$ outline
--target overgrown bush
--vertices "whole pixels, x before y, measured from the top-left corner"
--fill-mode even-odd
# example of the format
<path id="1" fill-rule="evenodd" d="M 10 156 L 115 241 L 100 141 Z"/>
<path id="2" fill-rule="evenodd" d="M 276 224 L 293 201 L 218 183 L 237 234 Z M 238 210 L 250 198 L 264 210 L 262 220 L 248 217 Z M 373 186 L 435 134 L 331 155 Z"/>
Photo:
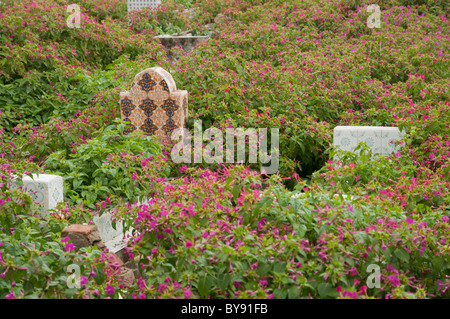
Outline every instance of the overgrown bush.
<path id="1" fill-rule="evenodd" d="M 134 132 L 130 134 L 124 134 L 126 123 L 117 122 L 96 133 L 97 137 L 89 140 L 76 148 L 72 154 L 61 151 L 52 153 L 45 162 L 47 171 L 64 177 L 64 188 L 65 198 L 72 204 L 83 204 L 90 208 L 95 208 L 95 203 L 106 199 L 110 200 L 116 197 L 121 197 L 133 203 L 141 197 L 152 193 L 154 180 L 169 177 L 169 167 L 165 165 L 159 143 L 155 137 L 148 136 L 142 137 L 143 133 Z"/>

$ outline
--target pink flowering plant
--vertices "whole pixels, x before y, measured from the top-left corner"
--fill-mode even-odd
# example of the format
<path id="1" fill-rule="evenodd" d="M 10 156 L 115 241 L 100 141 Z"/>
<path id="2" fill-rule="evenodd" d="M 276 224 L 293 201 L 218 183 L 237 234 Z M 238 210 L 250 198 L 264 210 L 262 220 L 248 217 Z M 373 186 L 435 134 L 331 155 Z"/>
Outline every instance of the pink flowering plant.
<path id="1" fill-rule="evenodd" d="M 19 177 L 37 170 L 36 164 L 31 163 L 28 167 L 31 171 L 24 171 L 21 165 L 11 165 L 0 157 L 0 298 L 10 299 L 65 298 L 103 298 L 107 296 L 107 285 L 119 286 L 115 277 L 117 270 L 104 253 L 95 247 L 83 248 L 78 252 L 74 250 L 74 245 L 69 238 L 60 238 L 60 231 L 68 225 L 67 221 L 50 217 L 43 217 L 33 202 L 31 195 L 23 189 Z M 68 286 L 70 273 L 66 268 L 71 265 L 80 268 L 78 285 Z"/>
<path id="2" fill-rule="evenodd" d="M 1 0 L 0 13 L 0 298 L 221 298 L 332 298 L 355 299 L 390 298 L 449 298 L 450 184 L 449 8 L 444 1 L 373 0 L 380 8 L 380 28 L 368 28 L 368 4 L 359 1 L 197 0 L 168 0 L 155 10 L 147 8 L 127 15 L 126 0 L 73 0 L 81 9 L 81 28 L 69 28 L 66 24 L 68 2 L 51 0 Z M 119 121 L 119 92 L 128 90 L 136 73 L 153 66 L 161 66 L 172 74 L 178 88 L 189 91 L 188 129 L 192 131 L 195 120 L 202 120 L 203 128 L 280 128 L 280 171 L 269 178 L 246 160 L 243 165 L 196 163 L 174 164 L 169 157 L 172 144 L 161 145 L 152 137 L 124 133 L 124 124 Z M 131 232 L 124 256 L 136 279 L 126 287 L 117 279 L 121 270 L 109 254 L 94 247 L 77 250 L 69 238 L 61 238 L 62 229 L 72 223 L 93 223 L 92 217 L 107 210 Z M 355 125 L 397 127 L 405 133 L 395 152 L 374 158 L 368 146 L 361 143 L 353 154 L 332 148 L 333 130 L 336 125 Z M 59 174 L 64 177 L 64 202 L 43 216 L 29 194 L 21 185 L 21 176 L 39 172 Z M 211 38 L 171 63 L 155 35 L 185 31 L 203 35 L 212 26 Z M 68 287 L 70 264 L 80 267 L 79 287 Z"/>
<path id="3" fill-rule="evenodd" d="M 97 137 L 90 140 L 76 148 L 74 153 L 68 154 L 64 151 L 53 152 L 44 163 L 48 172 L 64 176 L 64 186 L 65 196 L 71 203 L 79 205 L 82 201 L 89 208 L 95 208 L 96 202 L 110 198 L 109 205 L 117 197 L 125 198 L 133 203 L 141 197 L 149 194 L 154 187 L 153 182 L 156 178 L 168 177 L 170 169 L 165 163 L 166 159 L 162 158 L 161 146 L 155 137 L 147 136 L 143 137 L 141 133 L 124 134 L 126 123 L 117 122 L 96 133 Z"/>

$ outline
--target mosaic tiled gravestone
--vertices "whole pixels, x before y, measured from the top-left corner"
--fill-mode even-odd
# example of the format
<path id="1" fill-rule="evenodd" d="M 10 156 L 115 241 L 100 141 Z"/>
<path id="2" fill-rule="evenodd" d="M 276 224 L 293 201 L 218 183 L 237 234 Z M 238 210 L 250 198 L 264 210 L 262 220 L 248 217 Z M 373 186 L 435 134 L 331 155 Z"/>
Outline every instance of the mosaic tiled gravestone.
<path id="1" fill-rule="evenodd" d="M 170 138 L 172 132 L 177 128 L 186 127 L 186 123 L 188 112 L 188 92 L 185 90 L 177 90 L 176 85 L 171 75 L 159 66 L 142 71 L 135 76 L 131 90 L 120 93 L 120 107 L 122 120 L 128 123 L 126 134 L 136 131 L 140 131 L 150 135 L 156 135 L 160 141 L 166 140 Z"/>
<path id="2" fill-rule="evenodd" d="M 333 142 L 334 146 L 339 146 L 341 150 L 348 151 L 353 151 L 358 144 L 364 141 L 372 150 L 372 155 L 388 155 L 400 148 L 400 146 L 396 146 L 395 141 L 403 139 L 403 133 L 399 131 L 399 129 L 395 127 L 384 127 L 362 126 L 338 126 L 334 128 Z"/>
<path id="3" fill-rule="evenodd" d="M 31 194 L 33 201 L 40 204 L 39 209 L 41 212 L 45 212 L 56 207 L 57 203 L 63 201 L 63 179 L 61 176 L 45 174 L 38 174 L 40 175 L 33 174 L 33 178 L 26 176 L 22 179 L 24 188 Z"/>
<path id="4" fill-rule="evenodd" d="M 161 4 L 161 0 L 128 0 L 127 2 L 127 6 L 128 12 L 134 11 L 135 10 L 139 10 L 142 8 L 146 7 L 150 7 L 153 9 L 157 7 Z"/>

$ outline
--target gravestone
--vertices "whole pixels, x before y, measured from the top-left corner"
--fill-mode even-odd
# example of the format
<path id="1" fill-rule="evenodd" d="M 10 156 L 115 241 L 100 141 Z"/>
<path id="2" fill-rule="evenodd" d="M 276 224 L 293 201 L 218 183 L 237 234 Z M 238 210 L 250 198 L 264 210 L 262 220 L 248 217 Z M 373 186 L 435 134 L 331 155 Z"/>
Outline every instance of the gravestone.
<path id="1" fill-rule="evenodd" d="M 104 212 L 101 216 L 97 215 L 93 215 L 93 223 L 97 226 L 99 234 L 103 242 L 110 252 L 116 253 L 120 254 L 120 251 L 126 247 L 129 239 L 135 230 L 132 226 L 128 231 L 124 232 L 123 224 L 123 220 L 116 220 L 115 229 L 112 225 L 113 219 L 113 214 L 110 212 Z M 144 200 L 141 204 L 139 201 L 132 206 L 137 206 L 144 205 L 148 203 L 150 199 Z"/>
<path id="2" fill-rule="evenodd" d="M 185 90 L 177 90 L 176 85 L 171 75 L 166 71 L 159 67 L 153 67 L 140 72 L 135 77 L 130 91 L 120 92 L 120 105 L 121 117 L 123 121 L 127 122 L 126 134 L 136 131 L 144 132 L 147 135 L 156 135 L 159 141 L 169 140 L 174 129 L 186 127 L 186 123 L 188 114 L 188 92 Z"/>
<path id="3" fill-rule="evenodd" d="M 111 252 L 116 253 L 123 249 L 127 244 L 128 240 L 128 236 L 132 235 L 132 231 L 128 231 L 124 233 L 123 228 L 123 221 L 116 221 L 115 230 L 112 226 L 112 214 L 108 212 L 105 212 L 100 216 L 97 215 L 93 216 L 93 220 L 94 224 L 98 227 L 98 231 L 100 236 L 102 240 L 105 245 Z"/>
<path id="4" fill-rule="evenodd" d="M 389 155 L 393 152 L 397 152 L 401 147 L 394 142 L 402 139 L 404 135 L 397 127 L 385 127 L 363 126 L 338 126 L 334 128 L 333 141 L 334 146 L 338 146 L 341 150 L 353 152 L 356 147 L 360 142 L 364 142 L 371 148 L 373 157 L 380 155 L 384 156 Z"/>
<path id="5" fill-rule="evenodd" d="M 180 57 L 179 54 L 175 54 L 172 50 L 174 48 L 182 47 L 184 53 L 186 54 L 192 51 L 197 45 L 203 41 L 207 41 L 211 36 L 194 36 L 190 34 L 185 35 L 161 35 L 154 37 L 159 39 L 162 45 L 166 48 L 168 57 L 171 62 L 178 59 Z"/>
<path id="6" fill-rule="evenodd" d="M 63 202 L 63 178 L 57 175 L 43 174 L 32 174 L 32 177 L 28 176 L 24 176 L 22 179 L 23 185 L 23 189 L 26 189 L 28 193 L 30 193 L 32 200 L 38 204 L 38 210 L 42 213 L 46 213 L 50 210 L 55 208 L 59 202 Z M 18 187 L 17 183 L 13 182 L 12 184 L 12 188 L 16 188 Z"/>
<path id="7" fill-rule="evenodd" d="M 161 0 L 128 0 L 127 3 L 127 7 L 128 13 L 135 10 L 139 10 L 142 8 L 147 7 L 151 7 L 153 10 L 161 4 Z"/>

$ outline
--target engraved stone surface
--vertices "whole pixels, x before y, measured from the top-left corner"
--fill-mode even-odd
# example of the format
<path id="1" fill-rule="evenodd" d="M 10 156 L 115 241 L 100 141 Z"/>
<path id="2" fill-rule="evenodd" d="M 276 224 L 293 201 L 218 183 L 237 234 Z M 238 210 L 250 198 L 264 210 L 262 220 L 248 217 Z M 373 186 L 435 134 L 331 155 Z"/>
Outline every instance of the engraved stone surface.
<path id="1" fill-rule="evenodd" d="M 55 208 L 58 202 L 63 202 L 63 178 L 57 175 L 43 174 L 32 174 L 33 177 L 27 176 L 22 178 L 24 188 L 31 194 L 33 201 L 39 203 L 39 210 L 44 213 L 51 209 Z"/>
<path id="2" fill-rule="evenodd" d="M 128 12 L 134 11 L 135 10 L 139 10 L 142 8 L 147 7 L 151 7 L 153 10 L 161 4 L 161 0 L 128 0 L 127 3 L 127 8 Z"/>
<path id="3" fill-rule="evenodd" d="M 395 145 L 395 141 L 401 140 L 404 135 L 397 127 L 386 127 L 364 126 L 338 126 L 334 128 L 333 142 L 334 146 L 338 146 L 341 150 L 348 151 L 353 151 L 360 142 L 364 142 L 371 148 L 373 157 L 380 155 L 385 156 L 397 151 L 401 147 Z M 336 161 L 337 157 L 334 158 Z"/>
<path id="4" fill-rule="evenodd" d="M 98 227 L 98 231 L 101 238 L 105 245 L 111 252 L 115 253 L 124 248 L 127 244 L 127 236 L 131 235 L 131 231 L 124 233 L 123 230 L 123 221 L 117 221 L 115 230 L 112 225 L 112 220 L 113 216 L 110 212 L 106 212 L 99 216 L 97 215 L 93 216 L 93 220 L 94 224 Z"/>

